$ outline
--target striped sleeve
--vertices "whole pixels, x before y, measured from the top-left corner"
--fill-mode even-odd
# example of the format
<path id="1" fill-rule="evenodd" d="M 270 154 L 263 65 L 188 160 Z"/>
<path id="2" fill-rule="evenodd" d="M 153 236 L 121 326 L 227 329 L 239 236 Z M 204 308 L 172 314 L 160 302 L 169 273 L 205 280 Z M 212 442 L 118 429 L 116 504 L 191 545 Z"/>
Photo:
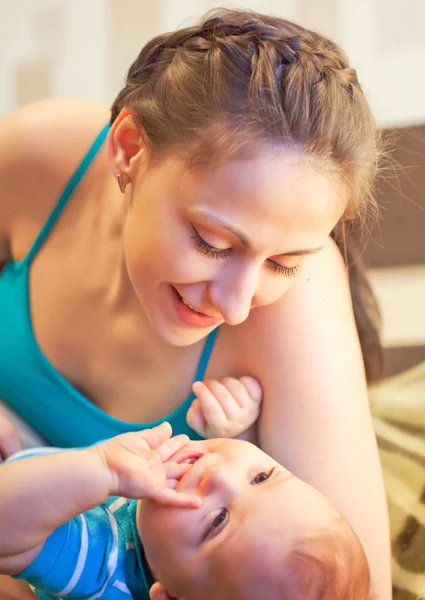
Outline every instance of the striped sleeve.
<path id="1" fill-rule="evenodd" d="M 102 505 L 84 513 L 60 527 L 48 538 L 38 557 L 18 578 L 23 579 L 42 592 L 46 592 L 62 598 L 69 598 L 80 599 L 88 597 L 95 599 L 104 597 L 104 593 L 118 570 L 119 562 L 118 526 L 113 516 L 107 508 Z"/>

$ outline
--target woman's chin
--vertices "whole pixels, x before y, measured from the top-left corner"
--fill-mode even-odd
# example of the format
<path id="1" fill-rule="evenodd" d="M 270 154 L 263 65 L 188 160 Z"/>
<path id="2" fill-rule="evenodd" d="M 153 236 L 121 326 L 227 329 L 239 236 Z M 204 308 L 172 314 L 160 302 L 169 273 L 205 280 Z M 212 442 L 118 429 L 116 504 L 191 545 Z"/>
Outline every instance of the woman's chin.
<path id="1" fill-rule="evenodd" d="M 170 345 L 178 347 L 185 347 L 190 346 L 206 338 L 211 331 L 204 328 L 195 328 L 185 325 L 180 326 L 167 322 L 163 319 L 158 318 L 151 321 L 151 326 L 152 328 L 161 340 Z"/>

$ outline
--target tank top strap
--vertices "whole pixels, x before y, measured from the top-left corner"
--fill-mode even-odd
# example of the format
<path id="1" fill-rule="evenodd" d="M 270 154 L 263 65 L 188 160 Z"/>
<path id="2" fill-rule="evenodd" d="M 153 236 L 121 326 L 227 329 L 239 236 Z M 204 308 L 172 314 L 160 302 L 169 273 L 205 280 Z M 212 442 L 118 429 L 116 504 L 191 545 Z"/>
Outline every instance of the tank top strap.
<path id="1" fill-rule="evenodd" d="M 26 256 L 23 262 L 31 262 L 35 256 L 53 228 L 70 198 L 84 176 L 103 144 L 109 131 L 109 123 L 104 126 L 95 139 L 84 157 L 66 185 L 58 201 Z"/>
<path id="2" fill-rule="evenodd" d="M 205 373 L 209 360 L 217 335 L 219 328 L 212 330 L 208 336 L 203 349 L 198 365 L 194 381 L 199 381 L 203 380 Z"/>

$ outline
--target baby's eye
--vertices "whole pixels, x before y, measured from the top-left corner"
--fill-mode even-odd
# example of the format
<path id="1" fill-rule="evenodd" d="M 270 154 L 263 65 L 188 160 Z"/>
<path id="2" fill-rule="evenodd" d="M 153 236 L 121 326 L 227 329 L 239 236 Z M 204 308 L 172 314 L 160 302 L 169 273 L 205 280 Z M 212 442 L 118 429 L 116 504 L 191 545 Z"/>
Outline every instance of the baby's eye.
<path id="1" fill-rule="evenodd" d="M 251 482 L 251 485 L 256 485 L 262 483 L 270 478 L 272 474 L 275 469 L 275 467 L 274 467 L 268 472 L 261 472 L 257 474 Z"/>
<path id="2" fill-rule="evenodd" d="M 226 525 L 228 520 L 229 514 L 227 509 L 223 508 L 214 518 L 208 527 L 203 537 L 204 541 L 213 537 L 219 534 Z"/>
<path id="3" fill-rule="evenodd" d="M 213 521 L 211 527 L 211 529 L 214 529 L 220 526 L 226 520 L 227 516 L 227 512 L 224 508 L 219 514 Z"/>

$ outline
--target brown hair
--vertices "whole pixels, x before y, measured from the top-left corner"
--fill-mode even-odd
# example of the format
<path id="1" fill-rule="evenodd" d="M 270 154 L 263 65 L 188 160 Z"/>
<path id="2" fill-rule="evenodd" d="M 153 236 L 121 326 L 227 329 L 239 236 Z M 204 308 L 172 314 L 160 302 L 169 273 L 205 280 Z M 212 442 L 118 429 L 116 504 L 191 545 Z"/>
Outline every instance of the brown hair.
<path id="1" fill-rule="evenodd" d="M 371 186 L 377 170 L 378 140 L 375 124 L 355 72 L 340 49 L 326 38 L 288 21 L 248 11 L 219 9 L 210 13 L 197 25 L 157 36 L 145 46 L 129 70 L 126 84 L 112 106 L 112 123 L 123 107 L 129 108 L 148 148 L 150 159 L 159 158 L 169 151 L 177 151 L 186 155 L 191 165 L 223 160 L 232 156 L 253 154 L 270 145 L 285 146 L 296 148 L 314 158 L 321 168 L 341 176 L 350 194 L 344 218 L 364 217 L 369 210 L 376 208 Z M 358 328 L 360 334 L 371 327 L 376 333 L 377 327 L 369 318 Z M 356 317 L 365 316 L 361 310 L 355 308 Z M 362 344 L 363 352 L 369 345 Z"/>

